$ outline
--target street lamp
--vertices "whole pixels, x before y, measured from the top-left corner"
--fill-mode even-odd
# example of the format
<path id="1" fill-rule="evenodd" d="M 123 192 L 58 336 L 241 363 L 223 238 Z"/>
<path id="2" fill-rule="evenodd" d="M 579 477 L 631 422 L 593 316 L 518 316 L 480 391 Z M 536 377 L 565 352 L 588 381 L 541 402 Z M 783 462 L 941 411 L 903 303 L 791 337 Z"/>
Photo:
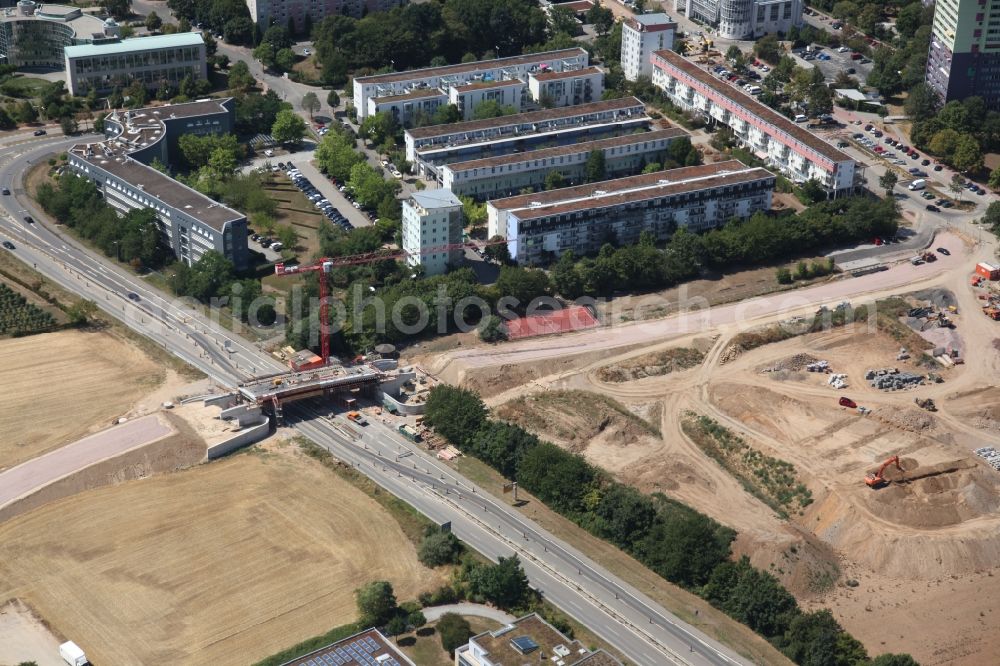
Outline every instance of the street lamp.
<path id="1" fill-rule="evenodd" d="M 121 264 L 120 246 L 120 242 L 116 240 L 117 241 L 113 241 L 113 245 L 115 246 L 116 256 L 117 261 Z"/>

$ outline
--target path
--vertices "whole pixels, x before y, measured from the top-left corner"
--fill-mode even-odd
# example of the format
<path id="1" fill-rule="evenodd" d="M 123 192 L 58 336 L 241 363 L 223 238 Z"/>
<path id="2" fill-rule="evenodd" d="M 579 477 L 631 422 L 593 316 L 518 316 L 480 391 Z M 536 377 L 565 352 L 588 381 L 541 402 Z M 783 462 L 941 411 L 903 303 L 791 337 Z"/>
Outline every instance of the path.
<path id="1" fill-rule="evenodd" d="M 438 621 L 445 613 L 453 613 L 465 616 L 472 616 L 490 619 L 505 625 L 514 622 L 516 618 L 512 615 L 495 608 L 480 604 L 466 603 L 453 604 L 423 608 L 423 613 L 428 622 Z"/>
<path id="2" fill-rule="evenodd" d="M 0 474 L 0 508 L 33 493 L 58 480 L 102 461 L 146 445 L 176 431 L 154 413 L 89 436 L 14 467 Z"/>

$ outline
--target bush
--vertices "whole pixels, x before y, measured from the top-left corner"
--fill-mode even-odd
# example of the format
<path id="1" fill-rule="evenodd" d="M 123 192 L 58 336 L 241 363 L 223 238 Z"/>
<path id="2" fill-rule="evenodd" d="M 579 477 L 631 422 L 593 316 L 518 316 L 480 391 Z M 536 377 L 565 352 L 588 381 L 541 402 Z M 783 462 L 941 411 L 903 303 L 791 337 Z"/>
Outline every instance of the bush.
<path id="1" fill-rule="evenodd" d="M 418 557 L 425 566 L 433 568 L 447 564 L 457 563 L 462 551 L 461 544 L 454 534 L 434 528 L 430 528 L 423 538 L 418 550 Z"/>
<path id="2" fill-rule="evenodd" d="M 436 626 L 436 629 L 440 637 L 441 643 L 444 650 L 448 651 L 449 655 L 454 656 L 454 651 L 459 647 L 467 643 L 472 634 L 471 627 L 468 621 L 459 615 L 454 613 L 445 613 L 439 620 Z"/>

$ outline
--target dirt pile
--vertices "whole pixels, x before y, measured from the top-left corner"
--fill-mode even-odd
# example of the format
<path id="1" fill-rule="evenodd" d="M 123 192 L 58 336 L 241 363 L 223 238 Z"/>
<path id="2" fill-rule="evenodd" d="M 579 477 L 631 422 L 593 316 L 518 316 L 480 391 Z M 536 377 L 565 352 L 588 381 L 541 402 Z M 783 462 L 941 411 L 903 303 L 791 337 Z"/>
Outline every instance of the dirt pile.
<path id="1" fill-rule="evenodd" d="M 601 368 L 597 372 L 598 378 L 602 381 L 614 383 L 626 382 L 653 376 L 660 376 L 695 367 L 703 361 L 705 353 L 693 348 L 682 347 L 659 351 L 627 360 Z"/>
<path id="2" fill-rule="evenodd" d="M 773 364 L 764 367 L 759 370 L 762 373 L 768 373 L 786 371 L 799 371 L 803 369 L 807 366 L 820 360 L 810 354 L 804 353 L 799 353 L 792 356 L 784 358 Z"/>
<path id="3" fill-rule="evenodd" d="M 902 430 L 913 432 L 922 432 L 934 430 L 938 424 L 936 419 L 925 411 L 917 409 L 901 409 L 894 407 L 878 407 L 871 412 L 871 416 L 886 424 Z"/>

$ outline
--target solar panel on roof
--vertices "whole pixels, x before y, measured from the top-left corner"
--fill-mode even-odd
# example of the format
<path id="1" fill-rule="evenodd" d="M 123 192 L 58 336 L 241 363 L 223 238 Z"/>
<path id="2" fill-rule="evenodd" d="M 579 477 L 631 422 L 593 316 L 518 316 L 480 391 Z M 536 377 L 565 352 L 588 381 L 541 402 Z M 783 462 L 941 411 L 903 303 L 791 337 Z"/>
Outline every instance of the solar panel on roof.
<path id="1" fill-rule="evenodd" d="M 530 636 L 522 636 L 521 637 L 517 637 L 511 640 L 511 642 L 515 648 L 519 650 L 522 654 L 526 654 L 538 648 L 539 646 Z"/>

